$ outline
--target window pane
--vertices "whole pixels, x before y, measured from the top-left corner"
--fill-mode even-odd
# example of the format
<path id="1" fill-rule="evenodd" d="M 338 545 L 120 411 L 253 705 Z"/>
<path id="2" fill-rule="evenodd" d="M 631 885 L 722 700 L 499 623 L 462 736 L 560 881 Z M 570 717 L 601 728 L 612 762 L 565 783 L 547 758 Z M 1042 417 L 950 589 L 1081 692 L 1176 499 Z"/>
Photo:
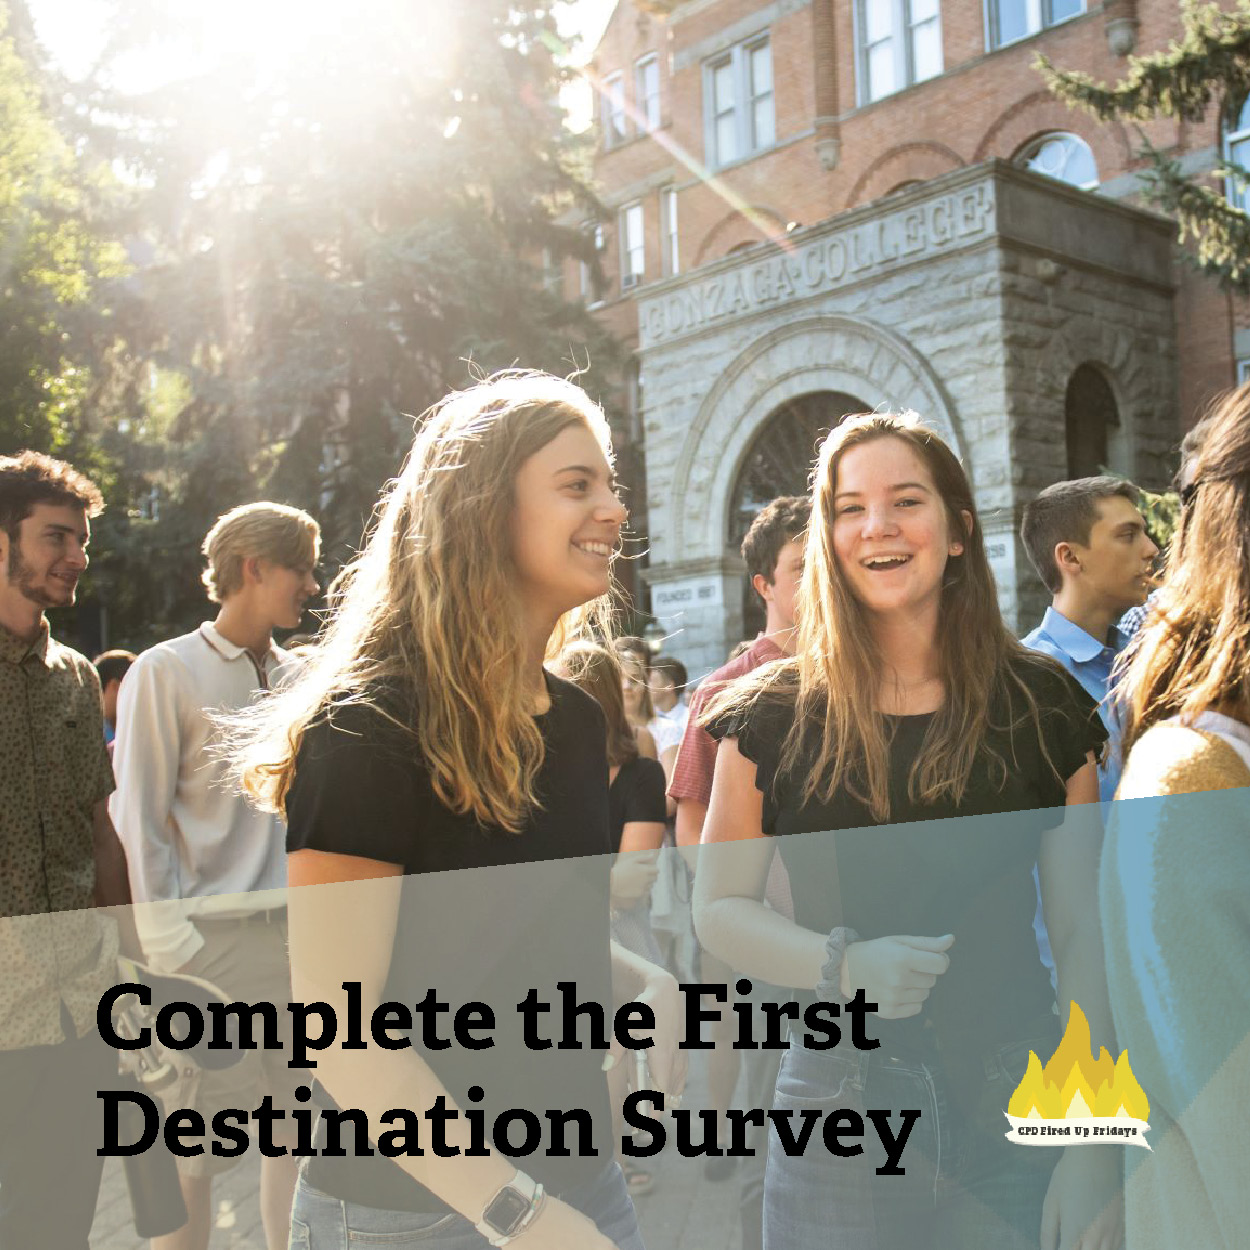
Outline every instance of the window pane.
<path id="1" fill-rule="evenodd" d="M 659 72 L 657 59 L 652 55 L 638 62 L 635 73 L 635 87 L 636 105 L 647 129 L 652 130 L 660 125 L 659 108 Z"/>
<path id="2" fill-rule="evenodd" d="M 632 251 L 641 245 L 643 237 L 643 211 L 641 205 L 633 205 L 627 209 L 626 222 L 628 246 Z"/>
<path id="3" fill-rule="evenodd" d="M 1098 172 L 1092 150 L 1079 136 L 1061 133 L 1047 136 L 1025 151 L 1019 159 L 1025 167 L 1075 186 L 1088 186 L 1098 184 Z"/>
<path id="4" fill-rule="evenodd" d="M 718 115 L 733 109 L 735 101 L 734 94 L 733 68 L 731 62 L 726 62 L 715 67 L 713 73 L 713 85 L 714 111 Z"/>
<path id="5" fill-rule="evenodd" d="M 870 48 L 868 52 L 868 75 L 869 99 L 876 100 L 897 90 L 895 71 L 895 61 L 892 41 L 887 40 Z"/>
<path id="6" fill-rule="evenodd" d="M 724 164 L 737 159 L 738 154 L 737 133 L 737 122 L 736 115 L 731 112 L 717 118 L 715 125 L 716 147 L 716 159 L 718 164 Z"/>
<path id="7" fill-rule="evenodd" d="M 1230 162 L 1245 168 L 1250 168 L 1250 139 L 1245 139 L 1236 142 L 1230 143 L 1228 149 Z M 1233 204 L 1244 209 L 1250 201 L 1250 188 L 1245 183 L 1231 177 L 1228 181 L 1230 191 L 1229 198 Z"/>
<path id="8" fill-rule="evenodd" d="M 1038 26 L 1030 26 L 1029 0 L 997 0 L 997 36 L 999 44 L 1005 44 L 1024 37 Z"/>
<path id="9" fill-rule="evenodd" d="M 766 43 L 751 50 L 750 55 L 751 96 L 759 96 L 772 91 L 772 84 L 771 58 L 769 45 Z"/>
<path id="10" fill-rule="evenodd" d="M 634 204 L 625 209 L 624 221 L 625 269 L 627 274 L 641 276 L 645 269 L 645 244 L 643 228 L 643 210 L 641 205 Z"/>
<path id="11" fill-rule="evenodd" d="M 940 25 L 935 19 L 914 27 L 911 32 L 912 48 L 912 61 L 914 81 L 920 82 L 938 75 L 942 72 L 942 54 Z"/>
<path id="12" fill-rule="evenodd" d="M 909 6 L 909 20 L 912 25 L 916 26 L 931 19 L 938 18 L 939 7 L 938 0 L 913 0 Z"/>
<path id="13" fill-rule="evenodd" d="M 604 126 L 606 142 L 610 146 L 624 138 L 626 134 L 624 81 L 621 75 L 617 74 L 605 81 L 604 112 Z"/>
<path id="14" fill-rule="evenodd" d="M 865 30 L 865 43 L 871 45 L 890 37 L 893 32 L 894 14 L 894 0 L 864 0 Z"/>
<path id="15" fill-rule="evenodd" d="M 775 124 L 773 102 L 773 97 L 770 95 L 756 101 L 753 106 L 753 141 L 756 148 L 772 146 L 775 142 Z"/>
<path id="16" fill-rule="evenodd" d="M 668 188 L 663 194 L 663 217 L 665 237 L 665 271 L 670 274 L 677 274 L 679 267 L 677 201 L 677 191 Z"/>
<path id="17" fill-rule="evenodd" d="M 1061 22 L 1077 16 L 1084 11 L 1083 0 L 1051 0 L 1050 23 L 1056 23 Z"/>

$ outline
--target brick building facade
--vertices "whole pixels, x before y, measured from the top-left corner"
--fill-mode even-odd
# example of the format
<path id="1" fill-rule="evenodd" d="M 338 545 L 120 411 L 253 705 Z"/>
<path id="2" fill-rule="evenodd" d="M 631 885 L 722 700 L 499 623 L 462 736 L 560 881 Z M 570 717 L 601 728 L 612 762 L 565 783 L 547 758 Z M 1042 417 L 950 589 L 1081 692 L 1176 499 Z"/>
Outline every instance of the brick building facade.
<path id="1" fill-rule="evenodd" d="M 800 489 L 814 435 L 857 407 L 915 407 L 959 448 L 972 475 L 1008 619 L 1020 629 L 1032 624 L 1042 595 L 1014 536 L 1022 504 L 1048 482 L 1105 464 L 1151 486 L 1165 482 L 1178 435 L 1211 396 L 1235 382 L 1250 345 L 1246 311 L 1174 257 L 1173 227 L 1134 205 L 1140 184 L 1135 134 L 1068 109 L 1049 94 L 1033 65 L 1036 54 L 1107 81 L 1124 75 L 1127 52 L 1163 48 L 1181 29 L 1172 0 L 631 0 L 620 0 L 592 61 L 601 135 L 595 175 L 612 217 L 598 228 L 604 283 L 573 263 L 562 274 L 567 292 L 584 297 L 636 354 L 629 399 L 645 451 L 652 612 L 675 635 L 669 647 L 702 671 L 753 626 L 735 545 L 752 508 L 780 489 Z M 1217 165 L 1223 135 L 1216 116 L 1201 125 L 1147 124 L 1146 135 L 1195 170 Z"/>

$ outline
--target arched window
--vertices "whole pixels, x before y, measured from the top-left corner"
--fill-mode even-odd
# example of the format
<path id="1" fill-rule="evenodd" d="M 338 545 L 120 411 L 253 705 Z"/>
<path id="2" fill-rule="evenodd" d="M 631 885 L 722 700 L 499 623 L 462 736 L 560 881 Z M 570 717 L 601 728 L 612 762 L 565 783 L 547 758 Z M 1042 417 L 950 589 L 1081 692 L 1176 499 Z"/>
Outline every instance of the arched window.
<path id="1" fill-rule="evenodd" d="M 1095 158 L 1090 146 L 1077 135 L 1066 132 L 1054 132 L 1035 139 L 1022 149 L 1015 159 L 1017 165 L 1084 189 L 1095 189 L 1100 181 Z"/>
<path id="2" fill-rule="evenodd" d="M 1250 96 L 1237 112 L 1226 116 L 1223 127 L 1223 146 L 1225 159 L 1231 163 L 1250 170 Z M 1245 211 L 1250 211 L 1250 183 L 1233 175 L 1226 179 L 1225 193 L 1229 203 Z"/>
<path id="3" fill-rule="evenodd" d="M 1123 466 L 1113 463 L 1119 459 L 1117 443 L 1120 423 L 1117 404 L 1109 384 L 1101 372 L 1092 364 L 1083 364 L 1075 370 L 1068 384 L 1065 399 L 1065 416 L 1067 459 L 1067 474 L 1070 479 L 1097 476 L 1109 468 L 1120 470 Z"/>

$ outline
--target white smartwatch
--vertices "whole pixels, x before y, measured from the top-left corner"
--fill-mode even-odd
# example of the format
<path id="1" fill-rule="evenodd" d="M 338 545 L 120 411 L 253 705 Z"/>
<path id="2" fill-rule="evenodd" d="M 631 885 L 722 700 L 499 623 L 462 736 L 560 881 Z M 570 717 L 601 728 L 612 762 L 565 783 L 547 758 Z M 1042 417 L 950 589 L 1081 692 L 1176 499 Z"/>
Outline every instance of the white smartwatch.
<path id="1" fill-rule="evenodd" d="M 510 1181 L 499 1190 L 486 1205 L 481 1219 L 476 1225 L 476 1229 L 492 1246 L 501 1247 L 508 1245 L 527 1228 L 541 1208 L 544 1197 L 543 1186 L 524 1173 L 518 1170 Z"/>

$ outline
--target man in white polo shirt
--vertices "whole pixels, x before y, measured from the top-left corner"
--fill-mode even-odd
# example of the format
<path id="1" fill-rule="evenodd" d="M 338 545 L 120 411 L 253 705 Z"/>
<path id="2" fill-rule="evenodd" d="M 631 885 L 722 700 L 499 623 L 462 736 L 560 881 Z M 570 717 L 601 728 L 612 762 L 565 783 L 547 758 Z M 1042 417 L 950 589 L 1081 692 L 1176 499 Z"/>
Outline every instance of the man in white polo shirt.
<path id="1" fill-rule="evenodd" d="M 112 818 L 125 847 L 137 922 L 146 960 L 157 970 L 201 975 L 241 1002 L 289 1002 L 285 909 L 285 829 L 277 817 L 259 812 L 222 782 L 224 767 L 215 759 L 213 714 L 237 711 L 264 694 L 290 657 L 271 641 L 274 628 L 298 628 L 306 602 L 317 593 L 318 525 L 307 513 L 280 504 L 258 503 L 236 508 L 219 519 L 203 542 L 207 595 L 221 607 L 214 621 L 143 653 L 131 668 L 119 695 L 114 760 L 117 789 L 110 802 Z M 252 1108 L 269 1092 L 277 1106 L 293 1107 L 293 1089 L 303 1074 L 286 1068 L 286 1053 L 257 1049 L 225 1072 L 203 1072 L 190 1064 L 164 1093 L 167 1109 L 196 1109 L 207 1120 L 224 1107 Z M 153 1250 L 197 1250 L 209 1244 L 211 1177 L 233 1163 L 207 1153 L 177 1161 L 190 1221 L 178 1233 L 152 1240 Z M 297 1159 L 263 1158 L 260 1204 L 269 1250 L 286 1246 Z"/>

